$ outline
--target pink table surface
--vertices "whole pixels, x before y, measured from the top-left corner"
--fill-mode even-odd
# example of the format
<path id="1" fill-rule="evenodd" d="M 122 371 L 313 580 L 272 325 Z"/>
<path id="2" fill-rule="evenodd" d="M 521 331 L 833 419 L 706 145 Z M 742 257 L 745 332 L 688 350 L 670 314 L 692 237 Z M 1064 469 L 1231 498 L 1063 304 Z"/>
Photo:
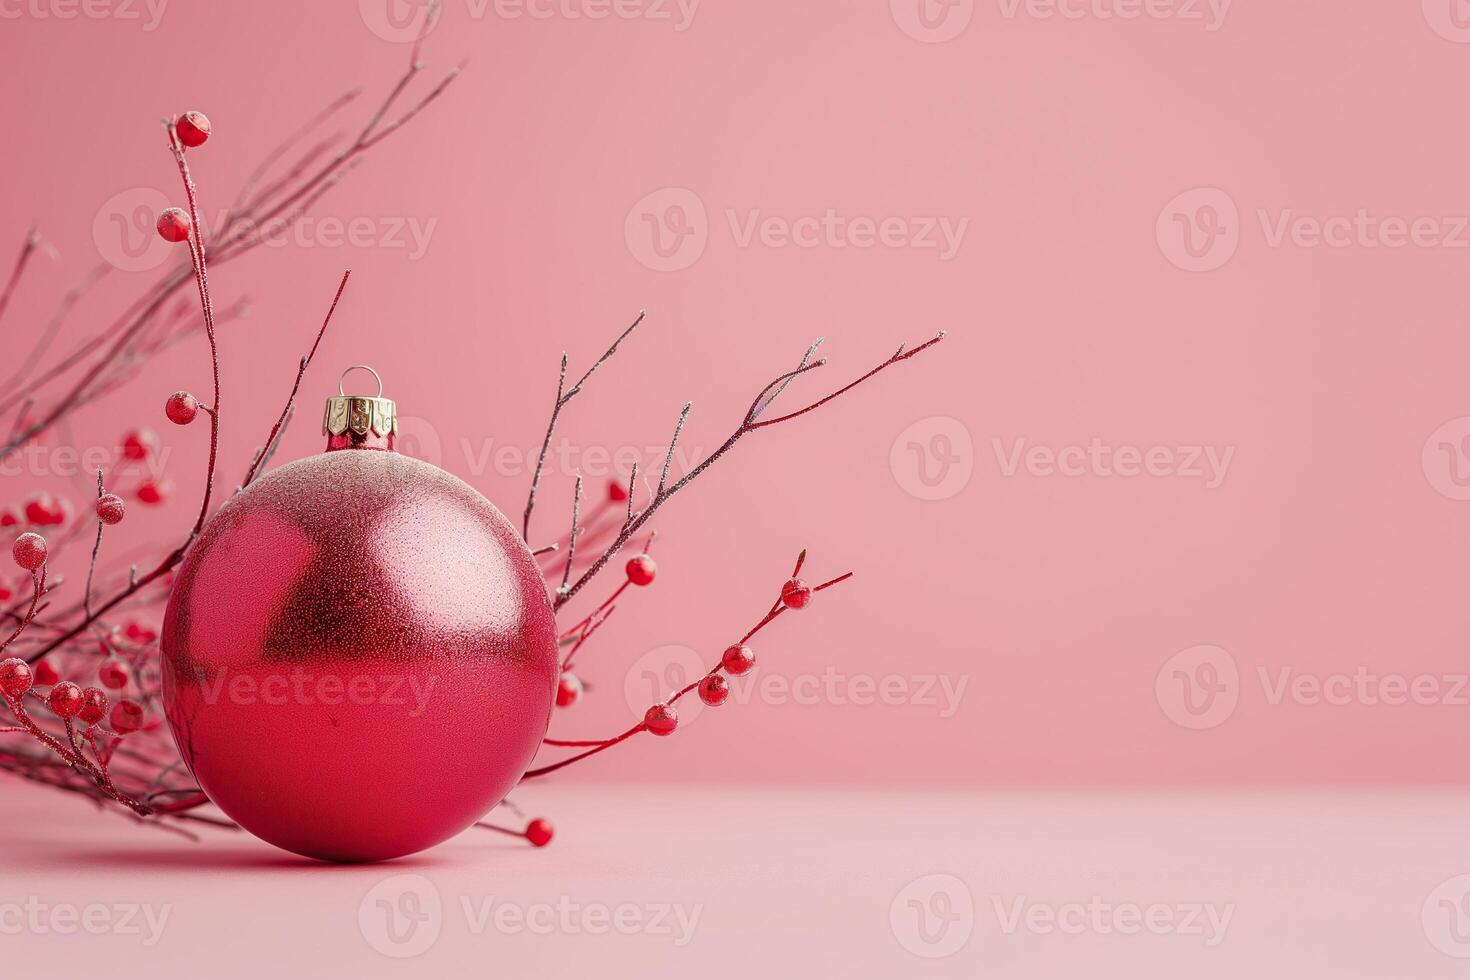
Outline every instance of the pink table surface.
<path id="1" fill-rule="evenodd" d="M 1470 853 L 1464 846 L 1465 793 L 1447 791 L 1274 793 L 875 791 L 824 788 L 546 786 L 521 795 L 523 806 L 554 816 L 560 836 L 544 851 L 484 832 L 467 834 L 421 857 L 378 866 L 327 866 L 296 860 L 244 836 L 210 831 L 200 846 L 58 801 L 34 787 L 6 785 L 0 811 L 8 837 L 0 875 L 0 943 L 9 976 L 302 976 L 728 977 L 1242 977 L 1423 978 L 1470 976 Z"/>

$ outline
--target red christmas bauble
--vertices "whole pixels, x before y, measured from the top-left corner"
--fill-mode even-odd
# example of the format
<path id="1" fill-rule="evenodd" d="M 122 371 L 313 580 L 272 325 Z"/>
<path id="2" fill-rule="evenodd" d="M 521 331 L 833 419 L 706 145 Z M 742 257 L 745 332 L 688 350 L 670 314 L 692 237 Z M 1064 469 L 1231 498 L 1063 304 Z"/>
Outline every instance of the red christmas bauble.
<path id="1" fill-rule="evenodd" d="M 280 848 L 335 862 L 385 860 L 426 849 L 466 829 L 496 805 L 523 775 L 547 730 L 559 675 L 554 615 L 536 563 L 515 529 L 494 506 L 461 480 L 429 464 L 393 452 L 394 408 L 387 399 L 345 396 L 328 401 L 329 452 L 282 466 L 236 495 L 210 520 L 178 570 L 165 618 L 161 642 L 166 713 L 183 758 L 210 799 L 245 829 Z"/>

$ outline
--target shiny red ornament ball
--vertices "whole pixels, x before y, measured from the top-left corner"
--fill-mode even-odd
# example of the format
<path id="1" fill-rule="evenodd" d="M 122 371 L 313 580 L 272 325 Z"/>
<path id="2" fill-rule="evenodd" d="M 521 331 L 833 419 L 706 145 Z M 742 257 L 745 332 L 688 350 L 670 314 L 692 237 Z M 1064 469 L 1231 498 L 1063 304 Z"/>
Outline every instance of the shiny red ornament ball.
<path id="1" fill-rule="evenodd" d="M 634 557 L 627 562 L 626 569 L 627 578 L 636 586 L 647 586 L 653 582 L 657 573 L 657 565 L 650 556 L 643 554 Z"/>
<path id="2" fill-rule="evenodd" d="M 114 690 L 124 689 L 130 681 L 128 667 L 116 658 L 108 658 L 98 667 L 98 680 L 104 687 Z"/>
<path id="3" fill-rule="evenodd" d="M 649 708 L 645 714 L 644 724 L 648 731 L 657 736 L 667 736 L 674 732 L 678 724 L 678 715 L 673 705 L 665 703 L 660 703 Z"/>
<path id="4" fill-rule="evenodd" d="M 74 718 L 79 712 L 83 705 L 83 693 L 80 687 L 69 681 L 56 684 L 50 691 L 47 700 L 52 711 L 58 716 L 64 719 Z"/>
<path id="5" fill-rule="evenodd" d="M 160 213 L 157 220 L 156 228 L 160 236 L 165 240 L 172 243 L 182 242 L 188 239 L 191 231 L 191 222 L 187 213 L 178 207 L 170 207 Z"/>
<path id="6" fill-rule="evenodd" d="M 542 818 L 536 818 L 528 823 L 525 833 L 527 840 L 536 847 L 543 847 L 550 843 L 554 835 L 553 825 L 548 821 Z"/>
<path id="7" fill-rule="evenodd" d="M 792 578 L 783 587 L 781 596 L 784 604 L 788 607 L 794 609 L 803 609 L 809 604 L 813 595 L 812 589 L 800 578 Z"/>
<path id="8" fill-rule="evenodd" d="M 569 673 L 562 673 L 559 679 L 556 695 L 556 706 L 561 707 L 568 707 L 575 703 L 581 696 L 583 692 L 583 684 L 576 675 Z"/>
<path id="9" fill-rule="evenodd" d="M 32 665 L 35 684 L 42 686 L 48 686 L 56 684 L 59 680 L 59 674 L 49 659 L 43 658 Z"/>
<path id="10" fill-rule="evenodd" d="M 151 429 L 141 428 L 127 433 L 124 438 L 122 446 L 123 455 L 127 460 L 140 461 L 148 458 L 159 446 L 158 436 Z"/>
<path id="11" fill-rule="evenodd" d="M 200 112 L 192 110 L 184 113 L 178 120 L 175 127 L 180 143 L 186 147 L 193 148 L 201 145 L 206 142 L 211 133 L 211 125 L 207 116 Z"/>
<path id="12" fill-rule="evenodd" d="M 113 731 L 119 734 L 130 734 L 142 728 L 144 723 L 144 712 L 142 706 L 131 700 L 125 699 L 119 701 L 112 709 L 109 720 L 109 724 Z"/>
<path id="13" fill-rule="evenodd" d="M 552 712 L 560 672 L 555 621 L 538 565 L 515 529 L 495 507 L 468 485 L 430 464 L 390 451 L 381 435 L 348 431 L 330 437 L 333 450 L 279 467 L 230 498 L 208 523 L 178 570 L 164 620 L 161 643 L 164 697 L 169 724 L 194 777 L 213 802 L 245 829 L 286 850 L 320 859 L 355 862 L 385 860 L 423 850 L 459 833 L 487 814 L 520 779 L 541 744 Z"/>
<path id="14" fill-rule="evenodd" d="M 19 698 L 31 689 L 34 679 L 32 670 L 24 660 L 17 658 L 9 658 L 0 663 L 0 692 L 12 699 Z"/>
<path id="15" fill-rule="evenodd" d="M 165 413 L 168 419 L 176 425 L 189 425 L 196 417 L 199 407 L 198 401 L 190 392 L 180 390 L 171 395 L 166 402 Z"/>
<path id="16" fill-rule="evenodd" d="M 755 654 L 749 646 L 739 644 L 728 647 L 722 656 L 721 663 L 725 670 L 733 675 L 743 675 L 751 670 L 755 664 Z"/>
<path id="17" fill-rule="evenodd" d="M 40 568 L 47 560 L 47 543 L 41 535 L 33 532 L 27 532 L 18 536 L 15 540 L 12 547 L 12 555 L 15 563 L 23 569 L 34 572 Z"/>
<path id="18" fill-rule="evenodd" d="M 125 504 L 122 498 L 115 494 L 108 493 L 103 495 L 96 500 L 95 512 L 99 520 L 106 525 L 115 525 L 121 522 L 125 515 Z"/>
<path id="19" fill-rule="evenodd" d="M 107 715 L 108 697 L 104 692 L 96 688 L 87 688 L 82 693 L 82 701 L 78 715 L 81 721 L 90 726 L 99 723 Z"/>
<path id="20" fill-rule="evenodd" d="M 725 677 L 719 674 L 711 674 L 702 679 L 698 688 L 700 698 L 706 705 L 717 706 L 724 703 L 729 695 L 729 684 Z"/>

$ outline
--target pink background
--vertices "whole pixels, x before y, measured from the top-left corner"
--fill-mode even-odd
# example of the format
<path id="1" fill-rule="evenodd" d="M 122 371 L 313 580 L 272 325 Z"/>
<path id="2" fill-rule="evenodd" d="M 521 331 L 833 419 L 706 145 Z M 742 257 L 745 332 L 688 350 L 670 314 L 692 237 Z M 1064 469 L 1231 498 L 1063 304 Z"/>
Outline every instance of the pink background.
<path id="1" fill-rule="evenodd" d="M 477 466 L 486 439 L 527 450 L 539 441 L 563 348 L 578 373 L 643 306 L 649 321 L 570 410 L 561 434 L 584 449 L 660 446 L 689 397 L 688 446 L 714 448 L 762 386 L 825 334 L 831 364 L 787 393 L 792 407 L 945 328 L 950 339 L 820 413 L 749 439 L 660 516 L 659 583 L 625 604 L 583 661 L 594 696 L 554 722 L 566 738 L 611 734 L 630 718 L 623 682 L 650 650 L 677 644 L 711 658 L 761 614 L 797 550 L 809 546 L 815 577 L 856 569 L 858 578 L 775 628 L 760 646 L 768 676 L 896 677 L 910 695 L 967 685 L 952 717 L 937 704 L 852 704 L 854 689 L 804 705 L 758 696 L 665 740 L 631 745 L 586 766 L 585 779 L 1027 783 L 1463 783 L 1466 587 L 1470 507 L 1446 462 L 1470 431 L 1463 302 L 1466 137 L 1459 98 L 1470 78 L 1470 49 L 1437 4 L 1235 3 L 1214 31 L 1209 18 L 1104 18 L 1091 3 L 1074 19 L 995 2 L 953 7 L 951 41 L 926 44 L 904 4 L 705 0 L 684 31 L 668 20 L 510 17 L 452 0 L 426 46 L 424 87 L 464 56 L 469 66 L 441 101 L 381 147 L 315 210 L 318 216 L 433 226 L 426 250 L 314 238 L 221 267 L 213 283 L 221 304 L 248 296 L 253 312 L 224 335 L 226 480 L 237 480 L 278 409 L 343 268 L 354 276 L 282 458 L 317 451 L 316 406 L 342 365 L 369 361 L 444 464 L 515 516 L 530 478 L 522 467 Z M 67 6 L 38 0 L 0 21 L 6 132 L 0 226 L 14 243 L 34 220 L 61 259 L 34 265 L 3 326 L 7 350 L 25 349 L 63 291 L 123 244 L 104 235 L 118 204 L 179 194 L 157 118 L 192 107 L 209 112 L 216 137 L 192 157 L 207 214 L 223 207 L 262 153 L 344 89 L 368 87 L 346 122 L 358 125 L 407 59 L 407 46 L 373 34 L 374 3 L 168 2 L 160 21 L 58 16 Z M 203 430 L 167 427 L 161 401 L 174 388 L 208 389 L 202 337 L 171 352 L 52 443 L 110 448 L 126 425 L 150 423 L 166 437 L 176 506 L 128 523 L 119 551 L 185 528 L 202 470 Z M 964 220 L 959 250 L 741 244 L 726 215 Z M 1109 447 L 1210 447 L 1234 454 L 1218 487 L 1199 477 L 1005 472 L 1015 442 L 1057 450 L 1098 440 Z M 1436 679 L 1438 704 L 1273 702 L 1258 671 L 1323 678 L 1359 671 Z M 1426 225 L 1459 247 L 1393 246 L 1355 230 L 1343 248 L 1272 236 L 1281 217 L 1351 218 L 1359 212 Z M 705 250 L 684 269 L 654 270 L 641 216 L 691 198 L 664 188 L 690 191 L 704 207 Z M 1181 707 L 1169 658 L 1207 643 L 1223 687 L 1213 715 Z M 67 336 L 79 338 L 147 286 L 156 270 L 114 273 L 79 309 Z M 563 530 L 572 473 L 560 466 L 537 517 L 534 544 Z M 908 442 L 942 450 L 954 476 L 928 501 Z M 1 505 L 55 474 L 54 455 L 0 475 Z M 1199 262 L 1184 249 L 1176 215 L 1203 229 L 1213 205 L 1222 233 Z"/>

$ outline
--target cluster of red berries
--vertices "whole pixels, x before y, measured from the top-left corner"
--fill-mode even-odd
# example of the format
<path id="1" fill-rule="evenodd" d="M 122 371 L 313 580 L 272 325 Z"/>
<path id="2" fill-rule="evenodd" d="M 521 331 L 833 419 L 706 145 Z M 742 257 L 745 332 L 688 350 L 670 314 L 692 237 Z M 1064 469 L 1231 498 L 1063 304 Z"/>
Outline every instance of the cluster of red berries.
<path id="1" fill-rule="evenodd" d="M 91 687 L 84 689 L 69 681 L 59 681 L 54 669 L 44 660 L 38 663 L 35 670 L 22 659 L 12 658 L 0 662 L 0 691 L 15 709 L 22 698 L 36 685 L 52 687 L 45 699 L 52 712 L 64 720 L 78 719 L 89 728 L 95 726 L 108 717 L 109 699 L 103 690 Z M 143 728 L 144 716 L 142 707 L 136 702 L 125 699 L 113 706 L 109 720 L 112 730 L 119 734 L 128 734 Z"/>
<path id="2" fill-rule="evenodd" d="M 730 646 L 722 655 L 720 667 L 724 672 L 713 671 L 700 681 L 697 689 L 702 702 L 710 706 L 722 705 L 728 698 L 731 691 L 725 673 L 736 676 L 747 674 L 755 665 L 755 653 L 749 646 L 742 643 Z M 660 703 L 648 708 L 643 723 L 645 728 L 654 735 L 667 736 L 677 730 L 678 716 L 675 707 L 668 703 Z M 793 578 L 782 587 L 781 600 L 786 607 L 797 610 L 805 608 L 810 604 L 814 590 L 799 578 Z"/>

